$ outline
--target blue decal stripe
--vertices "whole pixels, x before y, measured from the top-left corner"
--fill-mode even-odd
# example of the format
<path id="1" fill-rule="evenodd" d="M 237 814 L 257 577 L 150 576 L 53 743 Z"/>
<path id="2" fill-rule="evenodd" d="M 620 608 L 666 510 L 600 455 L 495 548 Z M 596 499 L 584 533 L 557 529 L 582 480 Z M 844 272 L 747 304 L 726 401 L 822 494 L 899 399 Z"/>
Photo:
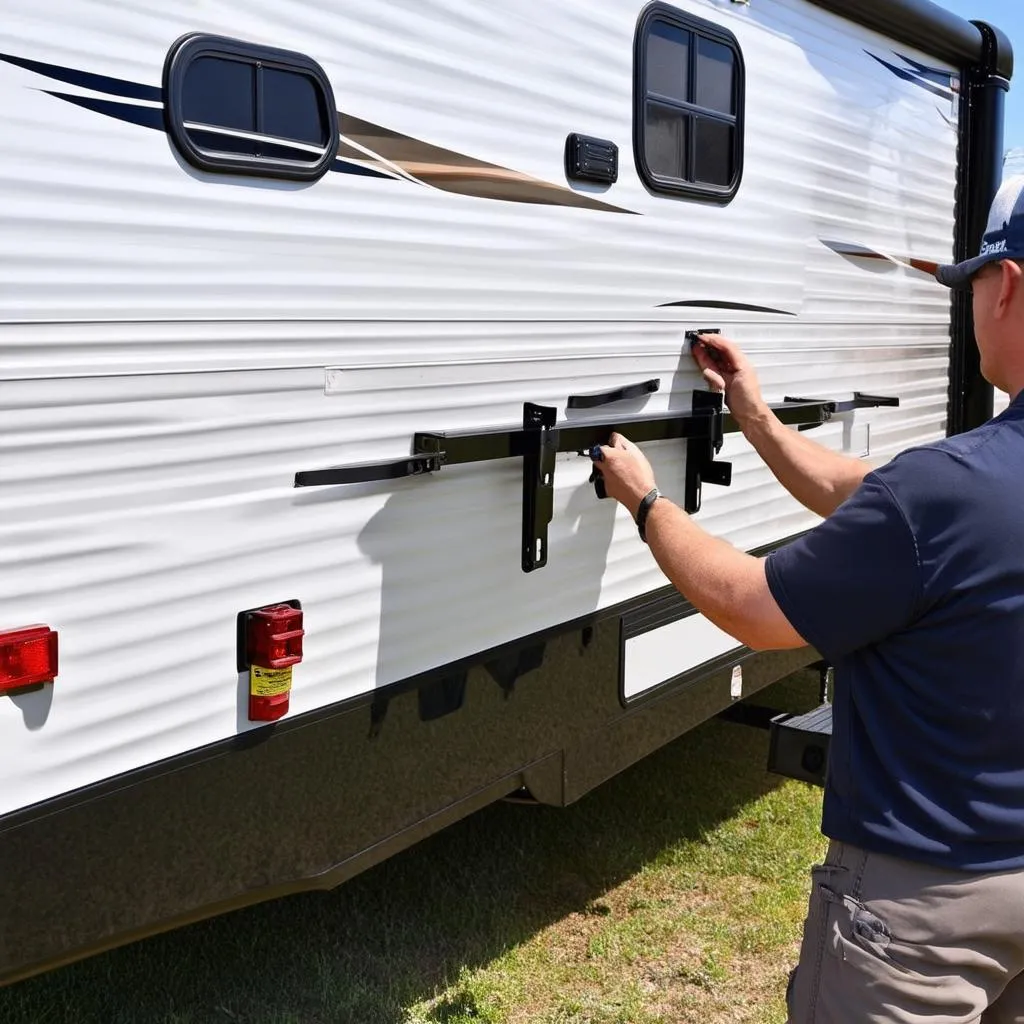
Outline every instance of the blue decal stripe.
<path id="1" fill-rule="evenodd" d="M 398 180 L 396 176 L 384 173 L 368 167 L 341 159 L 336 159 L 330 170 L 334 172 L 392 180 Z"/>
<path id="2" fill-rule="evenodd" d="M 44 90 L 47 94 L 92 111 L 126 122 L 163 131 L 165 127 L 162 108 L 145 107 L 106 99 L 80 96 L 53 91 Z"/>
<path id="3" fill-rule="evenodd" d="M 904 69 L 891 64 L 869 51 L 865 51 L 871 57 L 898 77 L 945 99 L 950 100 L 954 99 L 954 94 L 950 88 L 942 88 L 927 80 L 917 73 L 908 69 Z"/>
<path id="4" fill-rule="evenodd" d="M 165 130 L 163 110 L 93 97 L 86 97 L 54 91 L 44 90 L 47 94 L 84 108 L 122 121 L 157 130 Z M 393 176 L 361 165 L 342 160 L 336 160 L 330 170 L 341 173 L 394 180 Z"/>
<path id="5" fill-rule="evenodd" d="M 897 52 L 896 56 L 917 70 L 921 77 L 925 78 L 949 89 L 952 78 L 954 77 L 952 72 L 922 64 L 917 61 Z"/>
<path id="6" fill-rule="evenodd" d="M 158 87 L 148 86 L 107 76 L 99 75 L 0 53 L 0 60 L 64 83 L 125 98 L 162 102 L 162 90 Z"/>

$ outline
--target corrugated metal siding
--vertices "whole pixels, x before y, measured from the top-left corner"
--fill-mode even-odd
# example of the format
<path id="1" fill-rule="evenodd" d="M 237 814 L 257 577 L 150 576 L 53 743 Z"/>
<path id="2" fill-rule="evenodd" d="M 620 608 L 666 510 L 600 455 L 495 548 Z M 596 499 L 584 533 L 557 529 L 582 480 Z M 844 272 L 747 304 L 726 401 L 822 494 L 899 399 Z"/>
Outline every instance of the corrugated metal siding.
<path id="1" fill-rule="evenodd" d="M 79 2 L 54 11 L 19 0 L 0 26 L 1 51 L 155 85 L 169 44 L 187 30 L 210 30 L 309 52 L 328 70 L 342 110 L 451 149 L 562 184 L 562 145 L 569 130 L 611 138 L 621 145 L 620 182 L 600 197 L 639 216 L 486 200 L 407 183 L 332 174 L 309 188 L 203 176 L 180 164 L 163 134 L 103 117 L 46 95 L 43 77 L 0 63 L 0 262 L 0 625 L 44 621 L 61 630 L 62 674 L 55 688 L 0 704 L 0 810 L 9 810 L 248 729 L 234 658 L 234 621 L 238 610 L 297 596 L 306 607 L 307 659 L 297 670 L 292 713 L 310 710 L 652 590 L 664 581 L 625 515 L 594 499 L 585 459 L 560 458 L 549 567 L 528 577 L 519 570 L 521 470 L 517 462 L 458 468 L 393 485 L 295 492 L 295 471 L 405 454 L 413 431 L 517 423 L 525 400 L 564 406 L 566 395 L 660 375 L 664 388 L 645 408 L 686 408 L 699 379 L 681 348 L 685 328 L 719 325 L 745 344 L 769 395 L 847 396 L 856 389 L 901 396 L 902 408 L 856 414 L 877 458 L 944 434 L 949 296 L 924 275 L 893 264 L 841 258 L 819 240 L 844 240 L 890 253 L 946 260 L 951 253 L 955 136 L 934 96 L 888 73 L 864 53 L 887 44 L 797 0 L 747 7 L 691 2 L 679 5 L 729 26 L 742 42 L 748 71 L 746 173 L 738 198 L 726 209 L 649 194 L 632 163 L 632 42 L 638 3 L 536 5 L 391 1 L 368 5 L 208 3 L 193 11 Z M 745 549 L 782 538 L 813 524 L 736 436 L 725 447 L 736 468 L 732 489 L 706 488 L 701 523 Z M 747 302 L 790 311 L 793 317 L 660 308 L 660 303 L 696 299 Z M 664 490 L 679 495 L 684 475 L 680 445 L 649 445 Z M 842 446 L 843 424 L 832 424 L 820 438 Z"/>

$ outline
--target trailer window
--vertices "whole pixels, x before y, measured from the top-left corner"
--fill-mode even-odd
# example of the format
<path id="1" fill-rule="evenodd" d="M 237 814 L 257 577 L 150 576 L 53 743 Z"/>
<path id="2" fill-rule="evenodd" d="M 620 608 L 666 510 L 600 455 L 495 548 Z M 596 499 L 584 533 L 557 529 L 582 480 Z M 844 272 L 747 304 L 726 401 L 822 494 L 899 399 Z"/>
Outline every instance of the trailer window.
<path id="1" fill-rule="evenodd" d="M 643 181 L 652 191 L 722 202 L 731 200 L 738 188 L 742 171 L 744 82 L 742 54 L 734 36 L 715 24 L 689 16 L 666 4 L 654 3 L 646 9 L 638 27 L 635 51 L 635 87 L 634 150 L 637 167 Z"/>
<path id="2" fill-rule="evenodd" d="M 316 180 L 328 170 L 336 153 L 338 142 L 337 115 L 330 83 L 317 63 L 304 55 L 210 35 L 192 35 L 178 41 L 169 53 L 164 71 L 169 133 L 179 151 L 188 162 L 201 170 L 305 181 Z"/>

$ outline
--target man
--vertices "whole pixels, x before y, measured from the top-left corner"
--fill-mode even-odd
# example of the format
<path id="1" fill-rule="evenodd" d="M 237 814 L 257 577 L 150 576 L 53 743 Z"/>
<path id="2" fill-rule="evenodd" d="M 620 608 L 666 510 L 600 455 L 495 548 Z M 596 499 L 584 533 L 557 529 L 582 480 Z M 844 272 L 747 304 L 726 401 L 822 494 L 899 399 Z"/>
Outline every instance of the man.
<path id="1" fill-rule="evenodd" d="M 937 272 L 943 285 L 973 289 L 975 327 L 984 377 L 1014 399 L 1006 413 L 969 433 L 903 453 L 876 472 L 781 425 L 763 402 L 753 368 L 734 343 L 714 335 L 704 335 L 693 353 L 708 382 L 722 390 L 743 432 L 788 491 L 826 520 L 801 538 L 762 560 L 707 534 L 657 491 L 649 463 L 633 444 L 616 434 L 596 464 L 610 494 L 629 509 L 667 578 L 707 617 L 752 649 L 780 649 L 811 644 L 836 667 L 834 727 L 821 830 L 831 839 L 825 864 L 815 869 L 800 959 L 787 996 L 792 1024 L 850 1024 L 862 1022 L 1024 1024 L 1024 271 L 1024 176 L 1007 181 L 995 201 L 980 256 Z"/>

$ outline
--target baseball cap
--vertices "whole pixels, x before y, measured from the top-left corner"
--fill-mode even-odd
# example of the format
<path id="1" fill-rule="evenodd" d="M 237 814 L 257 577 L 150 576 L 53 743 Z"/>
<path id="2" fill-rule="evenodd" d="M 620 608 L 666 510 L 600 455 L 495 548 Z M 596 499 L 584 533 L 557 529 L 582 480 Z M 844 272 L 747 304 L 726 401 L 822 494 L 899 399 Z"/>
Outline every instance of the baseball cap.
<path id="1" fill-rule="evenodd" d="M 1006 179 L 1001 186 L 991 206 L 987 226 L 978 255 L 958 264 L 940 266 L 936 272 L 936 279 L 942 284 L 954 289 L 962 290 L 970 287 L 971 278 L 984 266 L 991 262 L 1003 260 L 1024 260 L 1024 175 L 1016 175 Z"/>

